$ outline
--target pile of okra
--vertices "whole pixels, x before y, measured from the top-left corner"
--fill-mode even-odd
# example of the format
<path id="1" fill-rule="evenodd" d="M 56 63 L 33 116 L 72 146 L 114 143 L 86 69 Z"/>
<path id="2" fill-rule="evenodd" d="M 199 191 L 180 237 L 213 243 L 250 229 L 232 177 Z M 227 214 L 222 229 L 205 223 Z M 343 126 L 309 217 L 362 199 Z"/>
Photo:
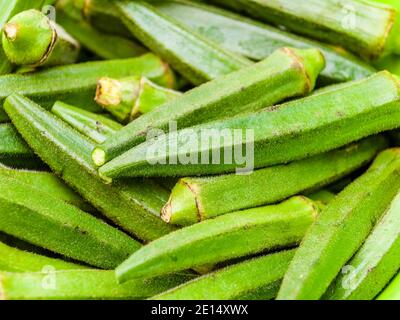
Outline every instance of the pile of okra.
<path id="1" fill-rule="evenodd" d="M 284 300 L 400 299 L 400 1 L 396 0 L 150 0 L 146 1 L 78 0 L 0 0 L 0 299 L 35 299 Z"/>

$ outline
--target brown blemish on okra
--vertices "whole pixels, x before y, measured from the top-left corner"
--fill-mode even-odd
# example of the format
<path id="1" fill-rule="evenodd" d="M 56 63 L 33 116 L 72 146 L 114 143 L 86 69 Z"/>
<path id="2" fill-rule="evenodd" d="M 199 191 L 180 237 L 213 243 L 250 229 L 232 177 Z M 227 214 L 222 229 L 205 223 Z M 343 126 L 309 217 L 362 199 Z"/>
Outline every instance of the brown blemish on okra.
<path id="1" fill-rule="evenodd" d="M 9 23 L 5 25 L 3 31 L 6 36 L 8 40 L 13 41 L 17 38 L 18 30 L 18 28 L 16 24 L 14 23 Z"/>

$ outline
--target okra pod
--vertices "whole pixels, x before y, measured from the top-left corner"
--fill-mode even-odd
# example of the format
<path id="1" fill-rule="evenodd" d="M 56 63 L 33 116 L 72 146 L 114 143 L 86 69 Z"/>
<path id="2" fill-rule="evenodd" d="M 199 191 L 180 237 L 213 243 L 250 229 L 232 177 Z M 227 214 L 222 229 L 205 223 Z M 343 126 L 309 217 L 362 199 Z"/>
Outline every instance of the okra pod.
<path id="1" fill-rule="evenodd" d="M 4 272 L 0 273 L 0 299 L 7 300 L 115 300 L 123 300 L 144 299 L 176 286 L 193 278 L 190 274 L 185 273 L 151 279 L 140 279 L 121 285 L 116 282 L 114 271 L 92 270 L 67 270 L 62 271 L 43 273 L 8 273 Z"/>
<path id="2" fill-rule="evenodd" d="M 400 272 L 389 284 L 382 292 L 377 298 L 377 300 L 399 300 L 400 298 Z"/>
<path id="3" fill-rule="evenodd" d="M 112 227 L 77 208 L 28 185 L 12 178 L 0 176 L 0 231 L 49 250 L 88 264 L 105 269 L 110 269 L 114 268 L 140 247 L 140 244 L 122 232 Z"/>
<path id="4" fill-rule="evenodd" d="M 88 110 L 89 111 L 98 112 L 102 109 L 95 103 L 94 98 L 98 79 L 104 76 L 115 78 L 144 75 L 153 81 L 161 85 L 168 87 L 174 86 L 174 76 L 170 68 L 166 64 L 153 54 L 147 54 L 136 58 L 83 63 L 72 65 L 56 67 L 32 74 L 17 74 L 0 76 L 0 105 L 2 105 L 5 98 L 14 93 L 18 93 L 27 96 L 39 103 L 44 107 L 51 108 L 55 101 L 60 100 L 66 103 L 70 103 Z M 5 114 L 2 108 L 0 110 L 0 122 L 5 120 Z M 79 74 L 79 81 L 76 80 Z"/>
<path id="5" fill-rule="evenodd" d="M 96 165 L 100 166 L 118 156 L 138 144 L 144 141 L 151 128 L 167 130 L 171 120 L 176 122 L 178 129 L 189 127 L 194 125 L 261 109 L 270 106 L 288 98 L 305 95 L 312 91 L 317 77 L 324 66 L 324 60 L 320 52 L 314 49 L 302 50 L 283 48 L 275 52 L 269 57 L 261 62 L 209 82 L 188 92 L 181 97 L 165 105 L 153 112 L 146 114 L 134 121 L 97 148 L 93 154 L 93 159 Z"/>
<path id="6" fill-rule="evenodd" d="M 141 1 L 135 1 L 131 2 L 117 2 L 117 6 L 122 17 L 123 22 L 133 35 L 154 52 L 167 61 L 176 70 L 195 85 L 199 85 L 223 75 L 236 71 L 251 64 L 250 60 L 225 50 L 212 42 L 193 32 L 178 23 L 174 20 L 162 14 L 155 8 L 149 4 Z"/>
<path id="7" fill-rule="evenodd" d="M 400 258 L 399 254 L 400 248 L 400 194 L 398 194 L 392 202 L 384 215 L 374 228 L 372 232 L 368 237 L 365 242 L 356 254 L 346 265 L 324 297 L 325 299 L 342 300 L 372 300 L 379 294 L 396 274 L 400 268 Z"/>
<path id="8" fill-rule="evenodd" d="M 307 233 L 295 255 L 285 276 L 278 295 L 278 299 L 320 299 L 337 275 L 362 244 L 400 189 L 400 149 L 389 149 L 380 154 L 367 172 L 343 190 L 321 213 L 314 224 Z"/>
<path id="9" fill-rule="evenodd" d="M 116 269 L 116 274 L 119 281 L 124 282 L 134 278 L 149 277 L 175 272 L 203 265 L 213 264 L 231 259 L 285 247 L 293 246 L 299 243 L 317 215 L 318 210 L 312 201 L 302 197 L 295 197 L 280 204 L 231 213 L 181 229 L 148 244 L 134 254 Z"/>
<path id="10" fill-rule="evenodd" d="M 60 270 L 80 269 L 84 269 L 88 268 L 74 263 L 67 262 L 60 259 L 51 258 L 41 255 L 25 251 L 15 248 L 9 246 L 1 242 L 0 243 L 0 271 L 15 272 L 40 272 L 45 269 Z"/>
<path id="11" fill-rule="evenodd" d="M 181 96 L 180 92 L 159 86 L 144 77 L 132 77 L 121 79 L 113 79 L 104 77 L 99 80 L 97 88 L 95 101 L 108 111 L 118 120 L 123 123 L 128 123 L 143 114 L 148 113 L 160 106 Z"/>
<path id="12" fill-rule="evenodd" d="M 322 210 L 336 197 L 336 194 L 331 191 L 327 189 L 322 189 L 315 192 L 310 193 L 305 196 L 314 201 L 321 211 Z"/>
<path id="13" fill-rule="evenodd" d="M 53 21 L 43 13 L 34 9 L 30 9 L 22 12 L 13 17 L 8 23 L 4 25 L 2 39 L 2 43 L 5 54 L 11 62 L 17 65 L 25 65 L 37 67 L 42 66 L 52 66 L 76 63 L 80 50 L 80 44 L 60 26 Z"/>
<path id="14" fill-rule="evenodd" d="M 12 124 L 0 124 L 0 161 L 4 159 L 13 158 L 22 158 L 26 159 L 35 157 L 35 155 L 31 148 L 29 147 L 19 134 L 15 128 Z"/>
<path id="15" fill-rule="evenodd" d="M 100 168 L 99 172 L 104 177 L 109 179 L 140 176 L 184 176 L 212 174 L 231 172 L 250 172 L 252 168 L 260 168 L 301 159 L 337 148 L 368 136 L 399 127 L 400 121 L 400 84 L 399 79 L 386 71 L 382 71 L 366 79 L 325 88 L 306 98 L 292 101 L 282 105 L 260 111 L 202 125 L 157 137 L 134 148 Z M 232 133 L 241 128 L 241 140 L 232 138 Z M 212 139 L 204 139 L 209 130 L 215 133 Z M 239 151 L 247 153 L 245 157 L 232 156 Z M 176 142 L 176 147 L 169 146 Z M 186 144 L 190 140 L 190 148 Z"/>
<path id="16" fill-rule="evenodd" d="M 276 50 L 283 47 L 291 47 L 304 49 L 311 48 L 317 48 L 322 52 L 326 59 L 326 67 L 321 73 L 320 78 L 322 83 L 345 82 L 364 78 L 373 74 L 375 69 L 355 56 L 340 48 L 333 47 L 317 41 L 311 40 L 253 20 L 244 17 L 216 7 L 184 0 L 152 0 L 151 3 L 164 14 L 170 16 L 194 31 L 225 48 L 226 49 L 254 60 L 261 60 L 272 54 Z"/>
<path id="17" fill-rule="evenodd" d="M 285 165 L 270 167 L 254 171 L 251 175 L 238 175 L 234 174 L 211 177 L 185 178 L 181 179 L 172 191 L 169 201 L 162 210 L 162 218 L 167 222 L 179 225 L 188 225 L 234 211 L 269 204 L 283 200 L 294 195 L 315 190 L 343 177 L 373 160 L 377 153 L 389 145 L 383 136 L 376 136 L 343 148 Z"/>
<path id="18" fill-rule="evenodd" d="M 255 296 L 259 299 L 267 300 L 275 298 L 279 288 L 279 285 L 285 273 L 294 254 L 295 250 L 289 250 L 256 258 L 233 265 L 217 271 L 192 280 L 168 291 L 160 294 L 152 298 L 152 300 L 231 300 L 246 299 L 251 296 Z"/>
<path id="19" fill-rule="evenodd" d="M 288 28 L 294 32 L 342 46 L 368 59 L 374 59 L 391 52 L 400 52 L 399 24 L 397 20 L 397 12 L 393 7 L 362 0 L 327 0 L 323 1 L 317 0 L 298 1 L 286 0 L 240 0 L 236 1 L 222 0 L 206 0 L 210 2 L 220 4 L 240 12 L 244 12 L 258 19 Z"/>
<path id="20" fill-rule="evenodd" d="M 120 130 L 123 126 L 117 122 L 104 116 L 86 111 L 72 106 L 59 101 L 57 101 L 54 105 L 51 111 L 60 118 L 69 124 L 77 130 L 97 143 L 101 143 L 105 141 L 108 137 Z"/>
<path id="21" fill-rule="evenodd" d="M 6 101 L 5 108 L 12 121 L 29 145 L 50 168 L 85 199 L 116 224 L 126 231 L 145 241 L 151 241 L 168 233 L 175 229 L 160 219 L 160 212 L 162 207 L 168 199 L 168 192 L 150 181 L 132 180 L 108 185 L 104 184 L 90 158 L 90 153 L 95 145 L 61 120 L 28 99 L 19 95 L 12 95 Z"/>

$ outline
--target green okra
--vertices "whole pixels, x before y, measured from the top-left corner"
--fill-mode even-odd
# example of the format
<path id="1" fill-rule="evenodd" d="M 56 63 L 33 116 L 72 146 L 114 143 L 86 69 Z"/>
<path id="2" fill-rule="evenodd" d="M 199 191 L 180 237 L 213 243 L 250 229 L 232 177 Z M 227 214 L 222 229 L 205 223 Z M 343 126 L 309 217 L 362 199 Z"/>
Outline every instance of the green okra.
<path id="1" fill-rule="evenodd" d="M 231 213 L 217 218 L 199 223 L 174 232 L 148 244 L 134 254 L 116 269 L 116 274 L 119 281 L 124 282 L 134 278 L 157 276 L 204 265 L 213 264 L 240 257 L 281 248 L 293 246 L 299 243 L 317 215 L 318 210 L 312 201 L 303 197 L 294 197 L 280 204 Z"/>
<path id="2" fill-rule="evenodd" d="M 152 298 L 152 300 L 233 300 L 246 299 L 251 296 L 255 296 L 259 299 L 267 300 L 275 298 L 279 288 L 279 285 L 285 273 L 294 254 L 295 250 L 288 250 L 248 260 L 222 269 L 192 280 L 177 287 L 160 294 Z"/>
<path id="3" fill-rule="evenodd" d="M 57 13 L 57 22 L 70 34 L 79 41 L 82 46 L 83 47 L 96 54 L 98 57 L 106 59 L 115 59 L 130 58 L 144 54 L 147 51 L 143 47 L 132 40 L 116 35 L 106 34 L 97 30 L 86 21 L 81 18 L 77 20 L 70 17 L 62 11 Z"/>
<path id="4" fill-rule="evenodd" d="M 101 143 L 105 141 L 108 137 L 120 130 L 121 130 L 123 126 L 117 122 L 102 115 L 97 114 L 86 111 L 72 106 L 59 101 L 57 101 L 54 105 L 51 111 L 60 118 L 69 124 L 77 130 L 97 143 Z"/>
<path id="5" fill-rule="evenodd" d="M 344 266 L 360 247 L 400 189 L 400 149 L 389 149 L 380 154 L 367 172 L 343 190 L 321 213 L 307 233 L 295 255 L 285 276 L 277 298 L 283 300 L 306 299 L 319 299 L 325 292 Z"/>
<path id="6" fill-rule="evenodd" d="M 382 292 L 377 298 L 377 300 L 400 300 L 400 273 L 396 275 L 396 276 Z"/>
<path id="7" fill-rule="evenodd" d="M 250 60 L 225 50 L 212 42 L 193 32 L 162 13 L 149 4 L 142 1 L 134 1 L 132 2 L 117 2 L 117 6 L 122 17 L 122 20 L 134 36 L 154 52 L 167 61 L 176 70 L 195 85 L 199 85 L 223 75 L 236 71 L 251 64 Z"/>
<path id="8" fill-rule="evenodd" d="M 98 82 L 95 100 L 99 104 L 121 122 L 126 123 L 130 122 L 141 115 L 151 112 L 158 107 L 176 99 L 182 95 L 180 92 L 159 86 L 149 80 L 145 77 L 132 77 L 121 79 L 114 79 L 103 77 Z"/>
<path id="9" fill-rule="evenodd" d="M 51 258 L 41 255 L 14 248 L 0 242 L 0 270 L 10 272 L 40 272 L 46 269 L 50 270 L 50 268 L 55 271 L 58 270 L 83 269 L 88 268 L 74 263 L 67 262 L 60 259 Z"/>
<path id="10" fill-rule="evenodd" d="M 313 90 L 316 79 L 324 66 L 324 60 L 320 52 L 314 49 L 302 50 L 284 48 L 278 50 L 261 62 L 249 67 L 211 81 L 188 92 L 181 97 L 137 119 L 123 129 L 94 150 L 93 159 L 96 165 L 100 166 L 120 155 L 131 148 L 145 141 L 152 128 L 167 130 L 172 120 L 179 129 L 214 120 L 258 110 L 272 105 L 289 98 L 308 94 Z"/>
<path id="11" fill-rule="evenodd" d="M 224 173 L 229 172 L 250 173 L 251 169 L 286 163 L 328 151 L 381 132 L 398 128 L 400 123 L 400 80 L 385 70 L 365 79 L 325 88 L 306 98 L 295 100 L 273 108 L 267 108 L 260 111 L 202 125 L 161 136 L 133 148 L 129 151 L 100 168 L 99 172 L 106 179 L 143 176 L 186 176 Z M 241 140 L 231 137 L 240 128 Z M 214 132 L 213 139 L 204 134 L 210 132 Z M 246 157 L 238 157 L 237 152 L 246 153 Z"/>
<path id="12" fill-rule="evenodd" d="M 44 107 L 51 108 L 55 101 L 60 100 L 66 103 L 70 103 L 88 110 L 89 111 L 98 112 L 102 109 L 95 103 L 94 98 L 98 79 L 104 76 L 118 78 L 139 75 L 143 75 L 155 82 L 166 87 L 174 87 L 174 76 L 170 68 L 161 60 L 153 54 L 147 54 L 140 57 L 125 59 L 83 63 L 72 65 L 56 67 L 31 74 L 17 74 L 0 76 L 0 105 L 2 105 L 5 98 L 14 93 L 18 93 L 27 96 L 39 103 Z M 7 118 L 2 107 L 0 110 L 0 122 L 5 121 Z"/>
<path id="13" fill-rule="evenodd" d="M 31 148 L 30 148 L 18 133 L 14 126 L 11 124 L 0 124 L 0 161 L 4 159 L 13 158 L 23 158 L 27 159 L 35 157 L 35 155 Z"/>
<path id="14" fill-rule="evenodd" d="M 333 47 L 320 42 L 308 39 L 258 22 L 216 7 L 184 0 L 152 0 L 151 3 L 162 12 L 170 16 L 194 31 L 225 48 L 254 60 L 261 60 L 272 54 L 276 50 L 283 47 L 306 48 L 317 48 L 322 52 L 326 59 L 326 67 L 321 73 L 320 78 L 323 83 L 342 82 L 350 81 L 364 78 L 374 73 L 375 69 L 355 56 L 340 48 Z"/>
<path id="15" fill-rule="evenodd" d="M 13 178 L 0 176 L 0 231 L 51 251 L 58 253 L 75 260 L 84 262 L 94 266 L 106 269 L 114 268 L 140 247 L 139 243 L 125 234 L 75 207 Z"/>
<path id="16" fill-rule="evenodd" d="M 36 273 L 14 273 L 0 272 L 0 299 L 3 300 L 123 300 L 144 299 L 176 286 L 193 278 L 192 275 L 185 273 L 172 275 L 168 277 L 160 277 L 152 279 L 139 279 L 123 284 L 118 284 L 113 271 L 93 270 L 67 270 L 63 271 Z"/>
<path id="17" fill-rule="evenodd" d="M 398 194 L 392 202 L 384 215 L 374 228 L 362 246 L 355 255 L 347 264 L 324 296 L 325 299 L 338 300 L 372 300 L 379 294 L 396 274 L 400 268 L 400 257 L 399 253 L 400 247 L 400 194 Z"/>
<path id="18" fill-rule="evenodd" d="M 95 145 L 58 118 L 28 99 L 19 95 L 12 95 L 7 100 L 5 108 L 12 121 L 29 145 L 50 168 L 85 199 L 112 221 L 126 231 L 145 241 L 151 241 L 168 233 L 175 229 L 160 219 L 160 212 L 162 207 L 168 199 L 168 192 L 151 181 L 139 180 L 131 180 L 109 185 L 104 184 L 90 158 L 90 154 Z"/>
<path id="19" fill-rule="evenodd" d="M 235 1 L 223 0 L 207 0 L 208 2 L 220 4 L 240 12 L 244 12 L 258 19 L 285 27 L 294 32 L 342 46 L 368 59 L 374 59 L 391 52 L 400 52 L 399 24 L 397 20 L 397 12 L 393 7 L 363 0 L 327 0 L 323 1 L 317 0 L 298 1 L 286 0 L 239 0 Z"/>
<path id="20" fill-rule="evenodd" d="M 35 171 L 21 170 L 14 169 L 1 165 L 0 166 L 0 177 L 9 177 L 29 185 L 34 188 L 39 190 L 49 196 L 55 197 L 67 203 L 75 206 L 79 208 L 84 211 L 92 212 L 94 209 L 52 173 Z"/>
<path id="21" fill-rule="evenodd" d="M 385 57 L 376 62 L 375 65 L 378 69 L 383 70 L 387 70 L 396 75 L 400 76 L 400 55 L 389 55 Z"/>
<path id="22" fill-rule="evenodd" d="M 325 208 L 336 196 L 336 194 L 331 191 L 327 189 L 321 189 L 317 191 L 306 195 L 309 199 L 313 200 L 320 209 L 321 210 Z"/>
<path id="23" fill-rule="evenodd" d="M 169 201 L 162 210 L 162 218 L 167 222 L 179 225 L 188 225 L 234 211 L 278 202 L 294 195 L 315 190 L 343 177 L 373 160 L 377 153 L 389 145 L 383 136 L 376 136 L 343 148 L 302 160 L 283 165 L 275 166 L 257 170 L 249 175 L 239 175 L 233 174 L 220 176 L 185 178 L 181 179 L 172 191 Z"/>
<path id="24" fill-rule="evenodd" d="M 75 63 L 78 59 L 80 48 L 79 42 L 70 35 L 61 27 L 40 11 L 34 9 L 30 9 L 22 12 L 13 17 L 9 22 L 4 25 L 2 37 L 2 44 L 5 54 L 12 63 L 18 65 L 25 65 L 37 67 L 42 66 L 51 66 L 69 64 Z"/>

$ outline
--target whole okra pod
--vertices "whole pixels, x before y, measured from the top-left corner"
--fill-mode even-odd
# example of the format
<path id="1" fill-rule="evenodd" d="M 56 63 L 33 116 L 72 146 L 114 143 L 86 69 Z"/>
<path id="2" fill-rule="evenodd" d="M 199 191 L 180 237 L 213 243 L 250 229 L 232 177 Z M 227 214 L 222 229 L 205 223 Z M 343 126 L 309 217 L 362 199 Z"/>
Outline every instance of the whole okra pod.
<path id="1" fill-rule="evenodd" d="M 225 76 L 220 77 L 188 92 L 181 97 L 164 105 L 153 112 L 146 114 L 134 121 L 94 150 L 93 159 L 96 165 L 100 166 L 146 140 L 146 135 L 152 130 L 148 128 L 167 130 L 171 121 L 175 121 L 178 129 L 189 127 L 201 123 L 262 109 L 289 98 L 308 94 L 313 90 L 317 76 L 325 65 L 323 57 L 319 51 L 314 49 L 302 50 L 283 48 L 275 52 L 263 61 Z"/>
<path id="2" fill-rule="evenodd" d="M 364 78 L 374 73 L 375 69 L 360 59 L 341 48 L 337 48 L 320 42 L 296 35 L 225 10 L 204 4 L 183 0 L 151 0 L 151 4 L 163 13 L 170 16 L 194 31 L 199 33 L 210 40 L 225 48 L 254 60 L 262 60 L 278 49 L 284 47 L 291 47 L 304 49 L 311 48 L 316 48 L 320 50 L 326 59 L 326 68 L 321 72 L 320 79 L 322 83 L 343 82 Z"/>
<path id="3" fill-rule="evenodd" d="M 161 220 L 160 213 L 162 207 L 168 199 L 168 192 L 151 181 L 133 180 L 108 185 L 104 184 L 90 158 L 90 154 L 94 147 L 93 143 L 58 118 L 28 99 L 19 95 L 11 95 L 5 103 L 5 109 L 20 133 L 35 152 L 59 176 L 85 199 L 116 224 L 126 231 L 145 241 L 150 241 L 169 233 L 174 229 Z"/>
<path id="4" fill-rule="evenodd" d="M 33 244 L 82 262 L 105 269 L 113 269 L 141 246 L 140 244 L 116 228 L 112 227 L 75 207 L 45 193 L 13 178 L 0 176 L 0 231 Z"/>
<path id="5" fill-rule="evenodd" d="M 400 149 L 389 149 L 380 154 L 367 172 L 343 190 L 321 213 L 307 233 L 295 255 L 285 276 L 278 295 L 278 299 L 320 299 L 337 275 L 362 244 L 390 204 L 400 189 Z"/>
<path id="6" fill-rule="evenodd" d="M 162 217 L 166 222 L 179 225 L 188 225 L 234 211 L 269 204 L 283 200 L 291 196 L 320 188 L 347 175 L 373 160 L 378 152 L 382 150 L 389 145 L 383 136 L 376 136 L 331 152 L 283 165 L 270 167 L 254 171 L 251 175 L 238 175 L 234 174 L 211 177 L 185 178 L 181 179 L 172 191 L 169 201 L 163 208 Z"/>
<path id="7" fill-rule="evenodd" d="M 97 143 L 101 143 L 105 141 L 108 137 L 120 130 L 121 130 L 123 126 L 117 122 L 102 115 L 97 114 L 86 111 L 72 106 L 59 101 L 57 101 L 54 105 L 51 111 L 60 118 L 69 124 L 77 130 Z"/>
<path id="8" fill-rule="evenodd" d="M 399 23 L 396 10 L 392 7 L 364 0 L 307 0 L 303 1 L 283 0 L 240 0 L 236 1 L 224 0 L 206 0 L 209 2 L 216 3 L 250 15 L 261 20 L 284 26 L 294 32 L 342 46 L 368 59 L 374 59 L 391 52 L 400 52 Z"/>
<path id="9" fill-rule="evenodd" d="M 167 277 L 160 277 L 152 279 L 140 279 L 129 282 L 125 284 L 118 284 L 113 271 L 91 270 L 68 270 L 54 272 L 50 274 L 46 273 L 8 273 L 4 272 L 0 273 L 0 299 L 7 300 L 115 300 L 124 300 L 143 299 L 147 298 L 192 279 L 192 275 L 185 273 L 171 275 Z M 54 288 L 43 287 L 43 283 L 50 277 L 53 277 L 56 284 Z"/>
<path id="10" fill-rule="evenodd" d="M 247 256 L 254 254 L 297 245 L 301 240 L 305 233 L 316 217 L 318 210 L 312 201 L 303 197 L 294 197 L 280 204 L 231 213 L 181 229 L 148 244 L 134 254 L 116 269 L 117 278 L 121 282 L 125 282 L 131 279 L 143 277 L 151 277 L 187 269 L 199 266 L 223 262 L 235 258 Z"/>
<path id="11" fill-rule="evenodd" d="M 275 298 L 278 292 L 281 281 L 285 273 L 294 254 L 295 250 L 289 250 L 251 259 L 222 269 L 192 280 L 177 287 L 171 289 L 152 298 L 152 300 L 218 300 L 259 299 L 266 300 Z"/>
<path id="12" fill-rule="evenodd" d="M 143 114 L 149 113 L 158 107 L 164 104 L 174 100 L 182 95 L 180 92 L 159 86 L 154 83 L 145 77 L 132 77 L 121 79 L 114 79 L 103 77 L 98 82 L 95 100 L 99 104 L 114 116 L 118 120 L 123 123 L 128 123 Z"/>
<path id="13" fill-rule="evenodd" d="M 161 136 L 133 148 L 129 151 L 100 168 L 99 172 L 105 179 L 127 177 L 150 176 L 184 176 L 214 174 L 229 172 L 250 172 L 252 168 L 260 168 L 301 159 L 337 148 L 368 136 L 400 127 L 400 80 L 384 70 L 366 79 L 324 88 L 314 94 L 302 99 L 296 100 L 271 108 L 267 108 L 260 111 L 202 125 Z M 241 128 L 241 140 L 232 138 L 232 133 Z M 216 133 L 213 140 L 204 138 L 209 129 Z M 245 158 L 233 156 L 239 150 L 247 153 Z M 227 162 L 225 153 L 231 156 Z M 215 142 L 215 137 L 222 140 Z M 173 142 L 177 145 L 172 148 Z M 191 141 L 189 147 L 187 141 Z"/>
<path id="14" fill-rule="evenodd" d="M 116 4 L 122 17 L 122 20 L 133 35 L 154 52 L 167 61 L 175 69 L 195 85 L 199 85 L 203 83 L 250 65 L 251 61 L 245 58 L 225 50 L 199 35 L 192 32 L 183 26 L 161 13 L 155 8 L 149 4 L 142 1 L 122 2 Z"/>
<path id="15" fill-rule="evenodd" d="M 80 44 L 61 27 L 40 11 L 32 9 L 20 13 L 15 16 L 4 26 L 3 31 L 2 42 L 3 48 L 9 60 L 16 65 L 27 65 L 35 67 L 60 65 L 76 63 L 80 50 Z"/>

